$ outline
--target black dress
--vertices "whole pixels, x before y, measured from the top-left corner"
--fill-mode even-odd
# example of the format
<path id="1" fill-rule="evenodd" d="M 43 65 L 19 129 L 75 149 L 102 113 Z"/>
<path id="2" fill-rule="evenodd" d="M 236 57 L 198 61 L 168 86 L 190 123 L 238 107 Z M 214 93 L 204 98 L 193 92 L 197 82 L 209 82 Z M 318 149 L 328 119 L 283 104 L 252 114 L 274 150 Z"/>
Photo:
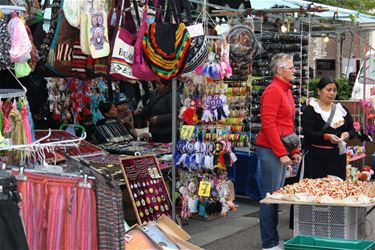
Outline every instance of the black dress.
<path id="1" fill-rule="evenodd" d="M 353 124 L 353 118 L 345 107 L 342 106 L 346 112 L 344 119 L 344 123 L 340 126 L 336 128 L 329 127 L 322 132 L 322 129 L 326 122 L 322 118 L 321 114 L 316 112 L 313 106 L 307 105 L 303 111 L 301 120 L 304 136 L 304 145 L 303 145 L 305 156 L 305 163 L 304 178 L 320 178 L 325 177 L 328 175 L 334 175 L 346 180 L 346 154 L 340 155 L 337 144 L 332 144 L 330 141 L 324 140 L 323 136 L 325 133 L 330 134 L 334 134 L 339 137 L 340 137 L 343 132 L 349 132 L 350 139 L 355 137 L 356 133 Z"/>

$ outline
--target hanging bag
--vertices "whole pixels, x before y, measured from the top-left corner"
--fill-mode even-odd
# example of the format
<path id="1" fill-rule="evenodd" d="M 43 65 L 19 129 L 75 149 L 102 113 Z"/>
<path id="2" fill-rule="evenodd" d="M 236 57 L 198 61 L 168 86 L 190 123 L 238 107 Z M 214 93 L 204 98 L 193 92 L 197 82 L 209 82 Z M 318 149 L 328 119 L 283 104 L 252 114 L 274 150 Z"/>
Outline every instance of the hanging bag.
<path id="1" fill-rule="evenodd" d="M 120 80 L 137 80 L 138 78 L 133 75 L 132 70 L 134 50 L 134 46 L 137 38 L 136 33 L 136 25 L 132 16 L 130 8 L 130 4 L 129 0 L 124 0 L 125 2 L 123 6 L 125 9 L 125 16 L 121 15 L 120 20 L 118 31 L 117 30 L 111 61 L 111 66 L 110 73 L 113 78 Z"/>
<path id="2" fill-rule="evenodd" d="M 71 62 L 72 58 L 73 46 L 76 35 L 77 29 L 71 26 L 66 19 L 62 7 L 59 12 L 59 15 L 55 33 L 50 49 L 48 58 L 47 65 L 53 71 L 61 76 L 70 76 L 71 72 Z"/>
<path id="3" fill-rule="evenodd" d="M 93 72 L 94 70 L 94 75 L 98 76 L 103 75 L 101 76 L 106 76 L 109 74 L 110 60 L 110 55 L 112 54 L 113 44 L 114 43 L 110 42 L 110 52 L 108 56 L 99 58 L 95 60 L 94 65 Z M 119 18 L 121 11 L 121 7 L 116 10 L 115 7 L 115 1 L 111 1 L 111 4 L 109 13 L 107 18 L 108 36 L 111 42 L 112 39 L 113 41 L 114 32 L 117 28 L 116 24 L 115 27 L 111 26 L 111 22 L 113 17 Z M 119 1 L 117 1 L 121 4 L 118 6 L 121 6 L 122 1 L 120 0 Z"/>
<path id="4" fill-rule="evenodd" d="M 159 78 L 150 68 L 144 58 L 144 55 L 142 49 L 142 40 L 145 33 L 148 27 L 147 21 L 148 5 L 148 1 L 147 1 L 145 6 L 144 7 L 143 17 L 141 25 L 139 29 L 135 46 L 134 53 L 134 60 L 132 68 L 133 72 L 133 75 L 141 80 L 150 81 L 155 80 Z M 158 0 L 155 0 L 155 4 L 157 7 Z"/>
<path id="5" fill-rule="evenodd" d="M 77 0 L 64 0 L 63 9 L 66 19 L 69 24 L 74 27 L 79 28 L 80 24 L 80 19 L 81 7 L 80 5 L 84 2 Z"/>
<path id="6" fill-rule="evenodd" d="M 183 72 L 187 58 L 191 41 L 191 39 L 184 23 L 179 23 L 175 24 L 171 23 L 162 23 L 160 17 L 158 6 L 155 6 L 156 12 L 156 22 L 151 24 L 143 38 L 142 47 L 145 57 L 151 69 L 160 77 L 164 79 L 170 79 Z M 173 0 L 169 0 L 169 9 L 174 12 L 175 8 Z M 178 15 L 174 14 L 175 19 L 178 19 Z"/>
<path id="7" fill-rule="evenodd" d="M 95 59 L 108 56 L 110 51 L 109 44 L 108 34 L 107 13 L 103 8 L 102 3 L 98 3 L 99 7 L 95 6 L 95 0 L 92 2 L 92 6 L 87 14 L 86 12 L 87 18 L 87 32 L 90 52 L 92 57 Z"/>
<path id="8" fill-rule="evenodd" d="M 191 72 L 195 70 L 198 66 L 202 64 L 207 57 L 208 53 L 208 42 L 206 37 L 204 33 L 203 35 L 197 36 L 191 36 L 191 43 L 184 72 L 185 73 Z M 188 24 L 190 25 L 194 25 L 193 18 L 192 20 L 191 14 L 190 3 L 186 0 L 182 0 L 185 12 L 188 19 Z"/>

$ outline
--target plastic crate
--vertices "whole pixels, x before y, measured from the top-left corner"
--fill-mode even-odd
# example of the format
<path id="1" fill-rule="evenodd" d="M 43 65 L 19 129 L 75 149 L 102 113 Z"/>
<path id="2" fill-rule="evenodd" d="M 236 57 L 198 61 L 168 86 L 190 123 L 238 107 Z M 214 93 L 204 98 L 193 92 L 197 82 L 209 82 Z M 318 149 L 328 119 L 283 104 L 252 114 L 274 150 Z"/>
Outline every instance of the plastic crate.
<path id="1" fill-rule="evenodd" d="M 285 250 L 328 250 L 326 249 L 335 250 L 375 250 L 375 242 L 371 241 L 361 240 L 351 240 L 343 239 L 329 238 L 313 236 L 297 236 L 289 240 L 284 243 Z"/>
<path id="2" fill-rule="evenodd" d="M 298 205 L 294 206 L 294 235 L 306 235 L 328 237 L 332 238 L 353 239 L 362 239 L 360 232 L 362 219 L 365 213 L 365 209 L 363 208 L 332 206 Z"/>

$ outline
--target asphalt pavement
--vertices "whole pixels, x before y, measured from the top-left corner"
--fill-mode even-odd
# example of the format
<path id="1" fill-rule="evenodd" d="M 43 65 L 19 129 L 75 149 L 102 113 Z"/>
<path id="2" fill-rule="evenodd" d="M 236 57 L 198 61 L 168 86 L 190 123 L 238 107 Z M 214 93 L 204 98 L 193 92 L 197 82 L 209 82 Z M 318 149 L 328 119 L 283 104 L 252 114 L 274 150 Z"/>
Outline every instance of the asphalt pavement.
<path id="1" fill-rule="evenodd" d="M 183 228 L 193 237 L 188 241 L 207 250 L 213 249 L 211 250 L 254 250 L 261 249 L 261 244 L 259 228 L 259 203 L 248 199 L 237 199 L 238 210 L 234 212 L 229 212 L 228 216 L 208 221 L 196 220 L 190 219 L 188 225 L 184 225 Z M 293 238 L 293 230 L 289 229 L 289 212 L 290 206 L 284 205 L 279 207 L 279 227 L 278 229 L 281 242 Z"/>

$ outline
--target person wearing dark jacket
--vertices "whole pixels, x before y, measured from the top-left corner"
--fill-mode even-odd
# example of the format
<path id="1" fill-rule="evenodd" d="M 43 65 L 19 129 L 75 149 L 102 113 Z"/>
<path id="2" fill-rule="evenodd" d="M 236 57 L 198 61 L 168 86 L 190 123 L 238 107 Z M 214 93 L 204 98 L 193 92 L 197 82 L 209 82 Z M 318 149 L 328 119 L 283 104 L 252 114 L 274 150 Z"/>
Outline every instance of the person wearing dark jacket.
<path id="1" fill-rule="evenodd" d="M 338 91 L 338 85 L 335 80 L 329 77 L 323 77 L 318 84 L 318 100 L 311 99 L 308 106 L 304 110 L 301 118 L 301 122 L 304 134 L 304 147 L 305 155 L 304 178 L 321 178 L 330 175 L 334 175 L 346 180 L 346 156 L 345 152 L 340 152 L 339 148 L 342 143 L 341 147 L 345 148 L 345 142 L 355 137 L 356 133 L 353 124 L 353 119 L 347 108 L 339 103 L 333 104 Z M 331 121 L 328 120 L 333 111 Z M 333 108 L 335 104 L 335 110 Z"/>
<path id="2" fill-rule="evenodd" d="M 152 136 L 152 141 L 157 142 L 161 142 L 166 143 L 172 141 L 172 98 L 171 85 L 170 81 L 164 80 L 160 80 L 156 82 L 156 91 L 147 104 L 143 109 L 134 111 L 136 115 L 142 115 L 146 116 L 149 123 L 149 129 Z"/>

